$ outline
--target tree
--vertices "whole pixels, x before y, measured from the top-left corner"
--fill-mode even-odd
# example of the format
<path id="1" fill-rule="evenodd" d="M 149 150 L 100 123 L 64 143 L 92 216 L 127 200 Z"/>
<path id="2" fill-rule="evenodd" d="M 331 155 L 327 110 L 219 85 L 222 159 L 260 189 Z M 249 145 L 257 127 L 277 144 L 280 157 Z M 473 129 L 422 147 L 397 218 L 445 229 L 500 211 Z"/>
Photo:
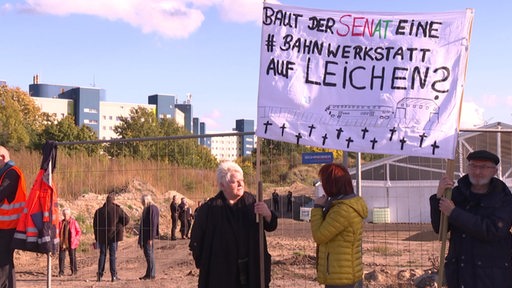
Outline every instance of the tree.
<path id="1" fill-rule="evenodd" d="M 212 168 L 216 166 L 217 162 L 215 158 L 206 147 L 199 145 L 197 139 L 184 139 L 169 141 L 128 141 L 120 143 L 111 143 L 106 150 L 111 157 L 132 157 L 140 159 L 152 159 L 176 164 L 185 167 L 191 167 Z M 146 138 L 185 135 L 191 134 L 181 126 L 173 119 L 166 118 L 158 119 L 153 111 L 140 106 L 131 109 L 128 117 L 120 117 L 120 124 L 114 127 L 114 132 L 122 139 Z"/>
<path id="2" fill-rule="evenodd" d="M 37 147 L 41 148 L 44 143 L 48 140 L 59 142 L 75 142 L 97 140 L 97 135 L 93 129 L 85 125 L 79 127 L 75 125 L 74 117 L 70 115 L 67 115 L 57 122 L 54 117 L 46 114 L 45 117 L 45 122 L 47 123 L 39 135 L 38 140 Z M 101 147 L 99 145 L 89 144 L 84 144 L 80 145 L 66 145 L 61 148 L 68 152 L 75 151 L 82 151 L 86 152 L 90 155 L 99 153 Z"/>
<path id="3" fill-rule="evenodd" d="M 33 147 L 33 143 L 37 139 L 37 135 L 43 127 L 42 122 L 41 111 L 32 98 L 27 93 L 19 88 L 10 88 L 5 85 L 0 85 L 0 145 L 7 146 L 16 150 L 26 147 Z"/>

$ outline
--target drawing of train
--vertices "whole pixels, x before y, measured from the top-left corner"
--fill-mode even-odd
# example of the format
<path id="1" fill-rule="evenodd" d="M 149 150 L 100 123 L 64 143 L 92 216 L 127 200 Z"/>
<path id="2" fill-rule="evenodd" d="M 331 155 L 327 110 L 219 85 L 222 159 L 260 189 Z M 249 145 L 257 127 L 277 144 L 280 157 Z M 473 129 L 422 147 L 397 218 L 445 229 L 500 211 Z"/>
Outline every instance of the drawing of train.
<path id="1" fill-rule="evenodd" d="M 338 119 L 347 117 L 350 118 L 357 118 L 361 117 L 370 118 L 374 118 L 384 120 L 388 120 L 394 117 L 394 110 L 392 106 L 380 105 L 370 105 L 348 104 L 344 104 L 340 105 L 328 105 L 325 110 L 331 118 L 338 118 Z"/>
<path id="2" fill-rule="evenodd" d="M 427 130 L 434 129 L 439 123 L 439 112 L 440 108 L 432 99 L 424 98 L 404 98 L 397 103 L 396 116 L 401 126 L 406 127 L 424 127 L 421 129 Z"/>
<path id="3" fill-rule="evenodd" d="M 439 106 L 433 100 L 425 98 L 413 98 L 407 97 L 402 99 L 397 103 L 396 107 L 388 105 L 347 104 L 333 105 L 329 105 L 324 109 L 331 119 L 340 120 L 339 124 L 354 126 L 366 126 L 375 127 L 385 125 L 397 126 L 406 128 L 411 127 L 418 127 L 424 130 L 430 130 L 436 127 L 439 123 Z"/>

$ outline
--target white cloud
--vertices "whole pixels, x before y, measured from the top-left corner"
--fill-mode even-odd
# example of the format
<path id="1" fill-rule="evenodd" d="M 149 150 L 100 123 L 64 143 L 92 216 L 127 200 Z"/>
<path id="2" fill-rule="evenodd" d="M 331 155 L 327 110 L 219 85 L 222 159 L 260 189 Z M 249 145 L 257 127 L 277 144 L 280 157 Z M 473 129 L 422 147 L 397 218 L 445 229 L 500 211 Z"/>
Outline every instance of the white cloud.
<path id="1" fill-rule="evenodd" d="M 460 123 L 460 128 L 472 128 L 479 127 L 485 124 L 487 124 L 484 118 L 484 110 L 481 106 L 474 102 L 463 102 L 462 107 Z"/>
<path id="2" fill-rule="evenodd" d="M 227 21 L 231 21 L 241 23 L 246 22 L 250 22 L 261 23 L 263 5 L 263 1 L 259 0 L 224 0 L 219 3 L 218 7 L 222 18 Z M 267 3 L 279 3 L 278 1 L 272 0 L 267 0 Z"/>
<path id="3" fill-rule="evenodd" d="M 224 21 L 243 22 L 261 22 L 262 0 L 69 0 L 65 1 L 59 0 L 26 0 L 25 4 L 17 6 L 19 11 L 37 13 L 49 14 L 61 16 L 76 14 L 92 15 L 114 21 L 123 21 L 139 29 L 144 33 L 155 33 L 167 38 L 185 38 L 189 36 L 199 28 L 205 19 L 203 11 L 212 7 L 216 7 Z M 7 10 L 11 6 L 5 3 L 2 9 Z M 268 3 L 277 1 L 272 0 Z"/>
<path id="4" fill-rule="evenodd" d="M 12 10 L 13 9 L 12 4 L 8 3 L 1 5 L 0 8 L 0 12 L 8 12 Z"/>
<path id="5" fill-rule="evenodd" d="M 220 124 L 219 122 L 218 122 L 220 118 L 221 120 L 222 114 L 218 109 L 213 109 L 209 114 L 201 116 L 200 118 L 202 122 L 204 122 L 207 128 L 207 130 L 214 130 L 219 129 L 221 125 Z"/>

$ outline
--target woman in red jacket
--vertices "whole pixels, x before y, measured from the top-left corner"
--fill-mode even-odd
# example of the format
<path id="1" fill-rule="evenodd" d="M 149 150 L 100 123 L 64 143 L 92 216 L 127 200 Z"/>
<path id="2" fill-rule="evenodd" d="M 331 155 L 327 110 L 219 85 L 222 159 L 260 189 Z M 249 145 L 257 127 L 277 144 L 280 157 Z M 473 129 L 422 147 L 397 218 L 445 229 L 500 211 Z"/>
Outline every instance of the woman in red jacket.
<path id="1" fill-rule="evenodd" d="M 71 215 L 71 210 L 68 208 L 64 208 L 62 212 L 64 218 L 60 221 L 60 233 L 59 266 L 59 272 L 58 277 L 62 277 L 64 274 L 64 268 L 65 264 L 66 252 L 69 254 L 71 270 L 72 275 L 77 275 L 76 249 L 79 245 L 80 238 L 81 234 L 81 230 L 78 223 Z"/>

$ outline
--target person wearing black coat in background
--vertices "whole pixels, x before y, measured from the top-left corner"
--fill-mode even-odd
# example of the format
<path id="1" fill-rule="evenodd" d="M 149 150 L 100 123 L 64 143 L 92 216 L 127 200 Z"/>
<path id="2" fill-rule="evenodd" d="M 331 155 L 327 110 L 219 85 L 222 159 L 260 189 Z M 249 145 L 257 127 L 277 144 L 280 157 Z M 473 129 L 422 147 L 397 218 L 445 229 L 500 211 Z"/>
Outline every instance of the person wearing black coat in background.
<path id="1" fill-rule="evenodd" d="M 178 205 L 176 197 L 176 195 L 173 195 L 171 205 L 170 203 L 171 217 L 171 240 L 173 241 L 177 239 L 176 236 L 177 227 L 178 219 Z"/>
<path id="2" fill-rule="evenodd" d="M 178 218 L 180 222 L 180 230 L 181 238 L 184 239 L 188 238 L 189 224 L 188 217 L 189 219 L 190 214 L 190 210 L 187 203 L 185 198 L 183 197 L 182 196 L 181 201 L 181 202 L 178 206 Z"/>
<path id="3" fill-rule="evenodd" d="M 106 201 L 103 206 L 96 210 L 94 216 L 93 224 L 96 246 L 100 251 L 98 263 L 97 281 L 100 282 L 104 273 L 106 255 L 106 251 L 109 251 L 110 268 L 111 278 L 112 282 L 119 280 L 116 267 L 116 253 L 118 245 L 118 242 L 122 241 L 124 236 L 124 228 L 130 223 L 130 218 L 119 205 L 115 203 L 115 195 L 111 193 L 107 196 Z"/>
<path id="4" fill-rule="evenodd" d="M 147 265 L 145 275 L 139 278 L 141 280 L 151 280 L 155 279 L 156 275 L 155 263 L 154 254 L 154 240 L 159 237 L 159 209 L 154 203 L 150 195 L 142 195 L 141 202 L 144 208 L 141 217 L 139 229 L 139 234 L 138 241 L 139 247 L 143 249 Z"/>

